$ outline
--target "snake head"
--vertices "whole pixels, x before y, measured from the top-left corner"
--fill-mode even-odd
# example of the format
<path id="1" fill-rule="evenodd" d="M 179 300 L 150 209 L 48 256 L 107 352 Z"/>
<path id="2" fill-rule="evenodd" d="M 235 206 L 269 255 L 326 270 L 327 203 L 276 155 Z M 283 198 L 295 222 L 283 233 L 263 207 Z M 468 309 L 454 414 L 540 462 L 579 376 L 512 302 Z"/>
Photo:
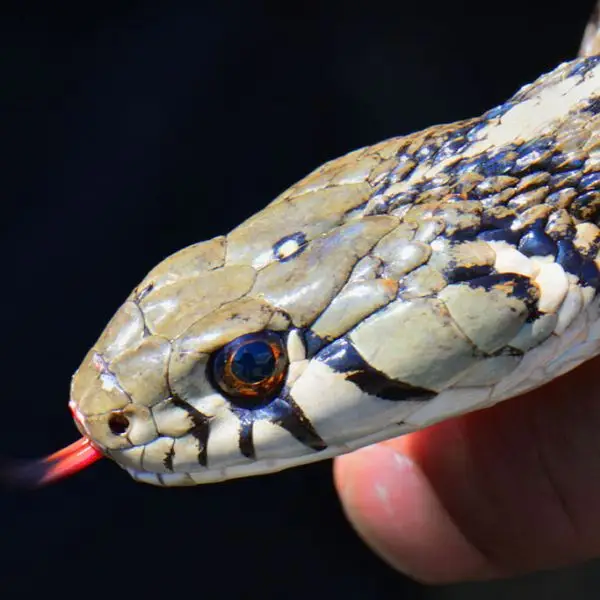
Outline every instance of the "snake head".
<path id="1" fill-rule="evenodd" d="M 132 291 L 72 377 L 70 406 L 83 441 L 15 472 L 33 483 L 49 482 L 107 455 L 138 480 L 160 485 L 190 485 L 264 473 L 330 457 L 495 403 L 543 384 L 600 351 L 598 321 L 600 277 L 597 193 L 598 58 L 565 63 L 517 93 L 512 100 L 476 119 L 436 127 L 353 152 L 320 167 L 226 236 L 190 246 L 163 261 Z M 525 109 L 537 118 L 523 122 Z"/>
<path id="2" fill-rule="evenodd" d="M 373 427 L 368 414 L 356 408 L 356 399 L 365 394 L 341 373 L 329 380 L 332 370 L 315 359 L 328 344 L 307 328 L 344 284 L 358 259 L 398 221 L 384 216 L 340 228 L 334 235 L 345 235 L 346 240 L 324 238 L 313 243 L 289 235 L 283 243 L 278 239 L 267 249 L 252 247 L 247 234 L 237 243 L 235 233 L 186 248 L 160 264 L 140 283 L 117 312 L 72 378 L 70 407 L 78 428 L 94 447 L 126 469 L 135 479 L 161 485 L 192 485 L 277 470 L 346 451 L 345 437 L 357 438 L 353 425 Z M 277 259 L 277 252 L 306 254 L 304 265 Z M 339 430 L 340 413 L 350 408 L 355 414 L 353 421 L 340 416 L 347 426 L 342 434 Z M 353 242 L 357 254 L 349 254 L 339 242 Z M 325 404 L 315 391 L 321 384 L 330 401 Z M 391 300 L 398 286 L 386 284 L 386 297 Z M 327 442 L 317 430 L 316 423 L 329 436 Z M 386 416 L 379 405 L 376 412 L 381 419 Z M 331 326 L 331 314 L 322 325 Z"/>
<path id="3" fill-rule="evenodd" d="M 69 454 L 68 469 L 65 452 L 50 456 L 43 465 L 52 464 L 51 472 L 37 478 L 42 484 L 68 474 L 104 455 L 113 459 L 136 479 L 159 485 L 189 485 L 269 472 L 340 454 L 367 442 L 369 433 L 389 438 L 388 424 L 397 404 L 369 395 L 358 381 L 368 366 L 339 335 L 396 295 L 398 284 L 388 279 L 373 280 L 358 263 L 379 240 L 399 224 L 397 217 L 375 216 L 331 225 L 318 210 L 302 210 L 304 231 L 288 231 L 290 206 L 275 203 L 261 217 L 251 219 L 228 235 L 191 246 L 164 260 L 138 285 L 115 314 L 72 378 L 70 408 L 83 440 Z M 362 202 L 363 192 L 340 199 L 346 209 Z M 423 394 L 417 387 L 400 385 L 403 400 Z M 320 197 L 312 203 L 323 206 Z"/>
<path id="4" fill-rule="evenodd" d="M 285 224 L 274 222 L 271 214 L 270 236 L 253 230 L 262 228 L 261 221 L 251 220 L 227 236 L 190 246 L 163 261 L 133 290 L 85 357 L 72 379 L 69 407 L 83 439 L 67 449 L 20 470 L 20 478 L 35 483 L 46 483 L 71 473 L 102 456 L 110 457 L 137 479 L 161 485 L 188 485 L 271 471 L 341 452 L 340 448 L 328 446 L 311 421 L 320 400 L 302 376 L 312 362 L 307 355 L 307 324 L 314 320 L 341 287 L 360 255 L 392 227 L 390 219 L 383 217 L 341 229 L 345 240 L 330 236 L 313 243 L 294 232 L 285 235 Z M 356 240 L 356 252 L 350 255 L 339 242 Z M 304 262 L 292 262 L 293 255 L 304 257 Z M 336 422 L 329 407 L 326 420 Z M 305 398 L 310 406 L 300 407 Z M 319 221 L 319 213 L 310 216 Z"/>

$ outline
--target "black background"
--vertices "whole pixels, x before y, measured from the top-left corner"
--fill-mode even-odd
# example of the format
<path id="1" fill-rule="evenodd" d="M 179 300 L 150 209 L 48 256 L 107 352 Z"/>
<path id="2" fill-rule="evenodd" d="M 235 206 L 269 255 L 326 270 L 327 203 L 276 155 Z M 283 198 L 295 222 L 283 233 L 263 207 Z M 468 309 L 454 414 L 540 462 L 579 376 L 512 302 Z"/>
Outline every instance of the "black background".
<path id="1" fill-rule="evenodd" d="M 77 436 L 66 407 L 71 374 L 123 299 L 153 265 L 184 245 L 225 233 L 320 163 L 363 145 L 434 124 L 473 116 L 508 98 L 518 87 L 575 55 L 593 1 L 565 3 L 555 9 L 549 2 L 327 2 L 108 2 L 65 8 L 50 2 L 45 9 L 2 14 L 2 55 L 0 59 L 0 142 L 2 150 L 0 234 L 0 298 L 1 332 L 0 452 L 5 455 L 38 457 L 70 442 Z M 108 460 L 59 485 L 33 493 L 0 492 L 0 597 L 10 598 L 42 593 L 86 598 L 128 593 L 137 597 L 252 598 L 429 598 L 462 593 L 461 589 L 429 591 L 389 569 L 365 548 L 344 520 L 332 487 L 329 461 L 271 476 L 192 488 L 163 490 L 135 483 Z M 503 596 L 510 587 L 475 588 L 487 598 Z M 569 583 L 566 598 L 579 590 Z"/>

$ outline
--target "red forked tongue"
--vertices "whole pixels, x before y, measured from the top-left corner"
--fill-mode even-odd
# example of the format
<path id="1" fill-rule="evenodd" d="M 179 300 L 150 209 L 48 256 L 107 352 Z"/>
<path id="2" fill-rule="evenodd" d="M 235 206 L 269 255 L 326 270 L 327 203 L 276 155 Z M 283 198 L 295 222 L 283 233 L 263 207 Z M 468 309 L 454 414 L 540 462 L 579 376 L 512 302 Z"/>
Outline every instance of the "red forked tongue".
<path id="1" fill-rule="evenodd" d="M 27 461 L 20 461 L 7 465 L 3 470 L 3 478 L 6 482 L 26 487 L 40 487 L 54 482 L 69 476 L 87 467 L 103 457 L 102 453 L 92 445 L 88 437 L 82 437 L 81 439 L 58 451 L 42 459 Z"/>

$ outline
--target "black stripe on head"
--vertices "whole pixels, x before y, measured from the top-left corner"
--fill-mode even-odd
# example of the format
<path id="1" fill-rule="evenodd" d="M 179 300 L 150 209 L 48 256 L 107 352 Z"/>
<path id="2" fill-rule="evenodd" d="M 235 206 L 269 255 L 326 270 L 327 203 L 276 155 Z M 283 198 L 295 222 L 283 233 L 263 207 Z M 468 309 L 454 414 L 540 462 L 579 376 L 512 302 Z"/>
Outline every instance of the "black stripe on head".
<path id="1" fill-rule="evenodd" d="M 198 463 L 202 466 L 207 466 L 207 444 L 210 431 L 209 418 L 198 410 L 175 394 L 170 398 L 173 405 L 183 409 L 187 412 L 192 422 L 192 427 L 189 432 L 198 442 L 199 447 L 198 456 Z"/>
<path id="2" fill-rule="evenodd" d="M 386 374 L 370 366 L 362 357 L 354 346 L 345 336 L 328 345 L 316 356 L 316 360 L 322 362 L 336 372 L 345 374 L 347 380 L 355 384 L 364 392 L 372 396 L 391 401 L 403 401 L 426 400 L 436 396 L 437 392 L 423 388 L 413 386 L 409 384 L 389 378 Z"/>
<path id="3" fill-rule="evenodd" d="M 240 452 L 246 457 L 252 459 L 256 459 L 256 454 L 253 433 L 253 426 L 255 422 L 263 421 L 271 423 L 284 429 L 293 436 L 296 440 L 315 451 L 322 451 L 328 446 L 318 434 L 306 416 L 290 395 L 288 388 L 284 388 L 281 393 L 270 401 L 267 405 L 252 409 L 238 407 L 232 405 L 228 408 L 237 416 L 240 422 L 239 439 Z"/>
<path id="4" fill-rule="evenodd" d="M 304 341 L 306 352 L 306 357 L 309 359 L 313 357 L 325 346 L 331 341 L 316 334 L 310 329 L 306 329 L 303 333 Z"/>
<path id="5" fill-rule="evenodd" d="M 173 472 L 173 461 L 175 454 L 174 448 L 175 440 L 173 442 L 169 450 L 165 454 L 163 460 L 163 464 L 165 468 L 169 471 Z"/>
<path id="6" fill-rule="evenodd" d="M 297 440 L 307 446 L 316 451 L 321 451 L 327 448 L 327 444 L 324 441 L 318 434 L 306 416 L 290 395 L 288 390 L 284 390 L 280 397 L 273 403 L 274 414 L 273 423 L 280 426 L 287 431 Z"/>
<path id="7" fill-rule="evenodd" d="M 238 440 L 240 451 L 244 457 L 255 459 L 255 449 L 253 437 L 253 420 L 250 418 L 246 418 L 240 417 L 240 421 L 239 440 Z"/>
<path id="8" fill-rule="evenodd" d="M 463 266 L 457 266 L 453 260 L 443 272 L 443 274 L 448 282 L 449 283 L 458 283 L 471 280 L 472 279 L 486 276 L 492 273 L 493 266 L 489 265 L 478 265 L 469 267 Z"/>

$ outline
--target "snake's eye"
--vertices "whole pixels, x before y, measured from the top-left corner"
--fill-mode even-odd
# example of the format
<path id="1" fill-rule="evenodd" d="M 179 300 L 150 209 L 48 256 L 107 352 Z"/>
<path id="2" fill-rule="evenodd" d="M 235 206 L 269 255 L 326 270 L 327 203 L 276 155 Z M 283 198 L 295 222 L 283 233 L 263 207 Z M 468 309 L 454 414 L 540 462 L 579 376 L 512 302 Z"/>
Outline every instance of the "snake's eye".
<path id="1" fill-rule="evenodd" d="M 244 408 L 256 408 L 265 404 L 279 392 L 284 384 L 288 361 L 283 340 L 276 332 L 264 331 L 241 336 L 214 353 L 209 364 L 210 373 L 214 382 L 233 403 Z"/>

